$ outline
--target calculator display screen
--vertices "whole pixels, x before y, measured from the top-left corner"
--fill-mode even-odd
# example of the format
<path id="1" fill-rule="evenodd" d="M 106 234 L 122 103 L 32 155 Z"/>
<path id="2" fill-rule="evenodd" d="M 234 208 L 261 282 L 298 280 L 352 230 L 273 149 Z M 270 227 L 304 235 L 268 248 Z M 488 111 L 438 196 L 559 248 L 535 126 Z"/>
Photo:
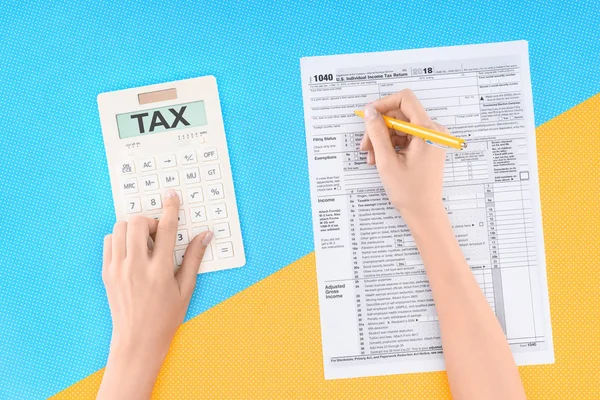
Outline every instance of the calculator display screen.
<path id="1" fill-rule="evenodd" d="M 116 115 L 119 134 L 120 139 L 129 138 L 162 132 L 206 125 L 207 123 L 204 101 L 197 101 L 188 103 L 138 111 L 129 113 L 120 114 Z"/>

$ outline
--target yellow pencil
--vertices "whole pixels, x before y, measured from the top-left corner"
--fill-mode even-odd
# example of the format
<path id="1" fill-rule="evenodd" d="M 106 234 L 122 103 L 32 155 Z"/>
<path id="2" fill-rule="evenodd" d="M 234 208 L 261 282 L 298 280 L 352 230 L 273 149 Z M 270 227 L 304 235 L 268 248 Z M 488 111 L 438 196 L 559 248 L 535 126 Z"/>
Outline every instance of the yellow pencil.
<path id="1" fill-rule="evenodd" d="M 399 120 L 383 115 L 382 116 L 385 122 L 388 127 L 407 134 L 418 137 L 430 142 L 449 147 L 461 150 L 467 147 L 466 139 L 457 138 L 451 135 L 426 128 L 407 122 Z M 364 112 L 358 110 L 354 113 L 360 117 L 364 118 Z"/>

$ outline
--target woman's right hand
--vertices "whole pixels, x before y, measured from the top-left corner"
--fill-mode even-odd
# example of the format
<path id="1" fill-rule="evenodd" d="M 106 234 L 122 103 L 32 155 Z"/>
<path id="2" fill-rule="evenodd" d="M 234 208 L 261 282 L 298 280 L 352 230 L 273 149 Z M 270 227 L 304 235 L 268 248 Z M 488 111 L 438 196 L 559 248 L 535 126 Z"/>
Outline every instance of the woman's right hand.
<path id="1" fill-rule="evenodd" d="M 361 143 L 361 150 L 368 151 L 367 164 L 376 165 L 389 199 L 408 224 L 413 220 L 417 220 L 429 214 L 432 210 L 443 211 L 442 190 L 445 156 L 445 150 L 425 143 L 422 139 L 391 130 L 386 126 L 381 114 L 428 128 L 448 133 L 446 128 L 432 121 L 419 101 L 411 90 L 404 90 L 367 105 L 364 110 L 364 118 L 366 126 L 366 132 Z M 403 148 L 397 151 L 396 147 Z"/>

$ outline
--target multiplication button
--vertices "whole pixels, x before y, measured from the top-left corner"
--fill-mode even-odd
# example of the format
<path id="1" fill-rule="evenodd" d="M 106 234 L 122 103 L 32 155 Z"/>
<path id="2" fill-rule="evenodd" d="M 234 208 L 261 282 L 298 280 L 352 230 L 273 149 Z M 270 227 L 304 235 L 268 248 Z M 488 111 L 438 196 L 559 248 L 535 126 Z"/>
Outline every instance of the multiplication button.
<path id="1" fill-rule="evenodd" d="M 196 208 L 190 208 L 190 216 L 192 223 L 201 222 L 203 222 L 207 220 L 206 212 L 205 207 L 198 207 Z"/>
<path id="2" fill-rule="evenodd" d="M 233 246 L 231 242 L 225 242 L 223 243 L 217 243 L 215 246 L 215 250 L 218 258 L 229 258 L 233 256 Z"/>

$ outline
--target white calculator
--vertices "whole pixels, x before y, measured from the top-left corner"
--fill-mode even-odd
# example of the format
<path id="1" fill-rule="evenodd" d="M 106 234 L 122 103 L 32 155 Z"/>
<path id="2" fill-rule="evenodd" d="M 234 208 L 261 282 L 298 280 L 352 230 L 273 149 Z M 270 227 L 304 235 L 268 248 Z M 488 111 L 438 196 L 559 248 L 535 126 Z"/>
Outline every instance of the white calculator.
<path id="1" fill-rule="evenodd" d="M 197 78 L 100 94 L 98 100 L 102 128 L 117 219 L 125 219 L 137 215 L 159 218 L 162 211 L 162 195 L 169 187 L 179 194 L 181 205 L 174 258 L 176 265 L 181 265 L 185 249 L 194 236 L 209 229 L 215 234 L 212 243 L 207 249 L 200 267 L 199 273 L 241 267 L 246 262 L 222 116 L 216 80 L 213 76 Z"/>

